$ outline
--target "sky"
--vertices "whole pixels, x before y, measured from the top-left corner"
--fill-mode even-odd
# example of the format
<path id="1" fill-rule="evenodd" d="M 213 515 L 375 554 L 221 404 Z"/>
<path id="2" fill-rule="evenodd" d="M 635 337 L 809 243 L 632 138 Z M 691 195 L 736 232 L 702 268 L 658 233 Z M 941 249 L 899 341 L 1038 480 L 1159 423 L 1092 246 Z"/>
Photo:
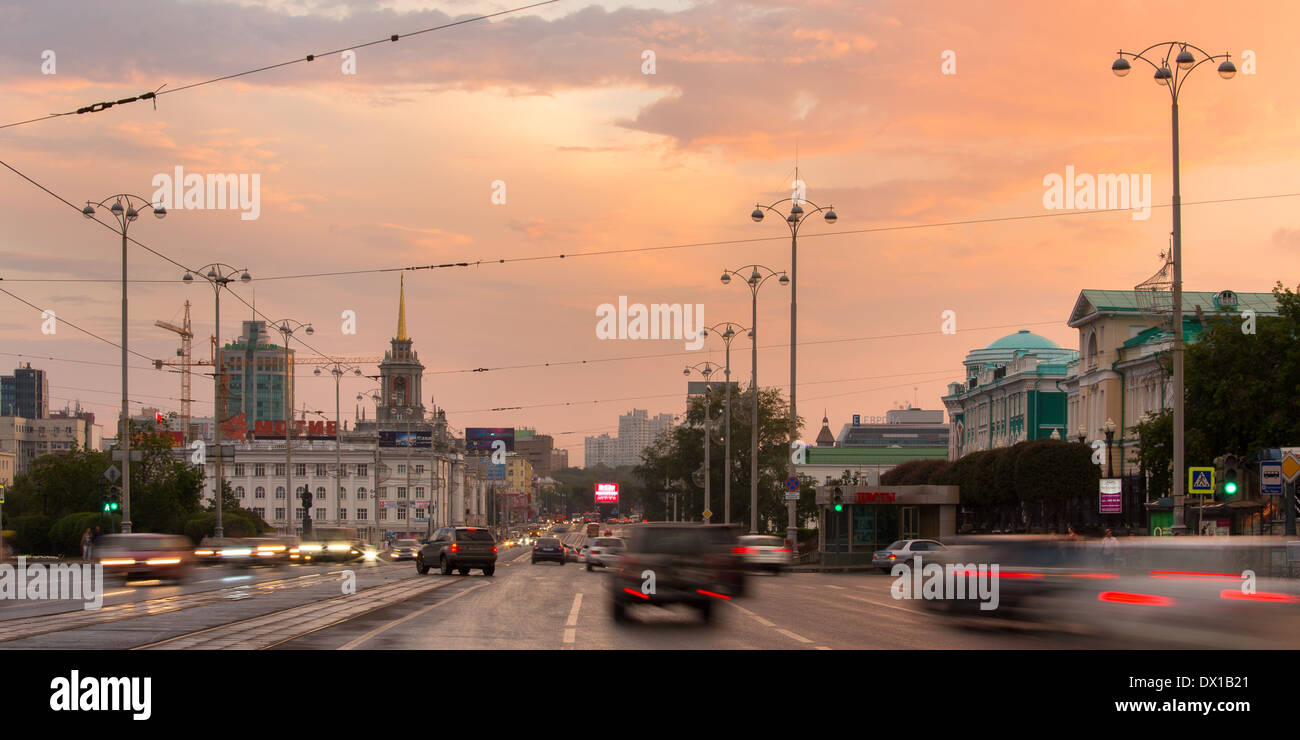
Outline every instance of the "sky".
<path id="1" fill-rule="evenodd" d="M 588 2 L 569 0 L 366 46 L 360 44 L 515 8 L 513 2 L 85 2 L 0 2 L 0 126 L 162 89 L 158 99 L 1 128 L 0 369 L 28 361 L 48 371 L 54 409 L 78 401 L 110 429 L 120 404 L 120 237 L 73 210 L 123 192 L 153 199 L 160 174 L 245 175 L 259 183 L 257 209 L 181 208 L 133 224 L 128 258 L 131 407 L 179 408 L 180 380 L 145 358 L 174 360 L 178 339 L 153 321 L 176 321 L 191 300 L 196 357 L 206 357 L 215 322 L 212 290 L 180 281 L 186 270 L 223 262 L 254 277 L 222 297 L 223 342 L 254 312 L 314 324 L 301 354 L 377 358 L 395 334 L 399 267 L 466 262 L 474 266 L 406 271 L 407 328 L 426 370 L 423 401 L 446 410 L 451 426 L 528 426 L 549 434 L 580 464 L 583 436 L 616 431 L 619 413 L 683 413 L 686 364 L 724 361 L 721 340 L 690 351 L 683 339 L 600 339 L 596 330 L 601 304 L 676 304 L 702 307 L 705 324 L 750 323 L 751 294 L 739 280 L 722 286 L 720 273 L 756 265 L 791 270 L 790 233 L 778 216 L 752 223 L 752 208 L 791 197 L 797 168 L 810 204 L 835 207 L 837 224 L 809 217 L 797 243 L 798 399 L 806 439 L 815 438 L 824 411 L 836 432 L 855 413 L 874 417 L 905 403 L 935 410 L 968 352 L 1024 328 L 1077 350 L 1079 337 L 1065 323 L 1081 289 L 1130 289 L 1157 271 L 1169 240 L 1172 190 L 1170 96 L 1141 61 L 1122 80 L 1109 71 L 1117 53 L 1177 39 L 1232 58 L 1241 72 L 1224 82 L 1210 63 L 1193 70 L 1180 97 L 1185 290 L 1268 292 L 1278 280 L 1294 287 L 1300 234 L 1295 196 L 1300 190 L 1296 70 L 1285 66 L 1300 11 L 1294 2 L 1255 2 L 1224 13 L 1222 4 L 1175 2 Z M 1045 177 L 1073 173 L 1150 176 L 1150 217 L 1127 211 L 1073 213 L 1045 206 Z M 759 383 L 789 391 L 790 289 L 771 280 L 758 292 Z M 334 414 L 332 379 L 299 365 L 297 406 Z M 733 342 L 733 380 L 750 382 L 749 341 Z M 212 381 L 194 377 L 194 415 L 211 414 Z M 342 380 L 344 420 L 373 381 Z M 299 62 L 184 90 L 186 85 L 293 60 Z M 941 332 L 946 311 L 955 312 L 956 333 Z M 355 312 L 355 334 L 344 333 L 346 311 Z M 41 309 L 59 317 L 52 334 Z"/>

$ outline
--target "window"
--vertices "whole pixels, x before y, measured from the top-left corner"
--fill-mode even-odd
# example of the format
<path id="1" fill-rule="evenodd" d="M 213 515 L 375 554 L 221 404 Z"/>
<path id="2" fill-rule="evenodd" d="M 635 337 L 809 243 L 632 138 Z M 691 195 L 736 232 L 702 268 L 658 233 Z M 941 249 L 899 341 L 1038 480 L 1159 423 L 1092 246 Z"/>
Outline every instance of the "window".
<path id="1" fill-rule="evenodd" d="M 256 515 L 261 518 L 265 519 L 265 507 L 255 507 L 253 510 Z"/>
<path id="2" fill-rule="evenodd" d="M 278 486 L 275 491 L 275 499 L 286 499 L 286 488 L 283 486 Z"/>
<path id="3" fill-rule="evenodd" d="M 356 513 L 357 513 L 356 520 L 367 520 L 367 509 L 358 509 Z"/>
<path id="4" fill-rule="evenodd" d="M 399 507 L 397 510 L 397 518 L 400 522 L 407 519 L 407 509 L 404 507 Z"/>
<path id="5" fill-rule="evenodd" d="M 286 471 L 287 467 L 285 463 L 276 463 L 274 466 L 274 475 L 278 477 L 282 477 L 286 475 Z"/>
<path id="6" fill-rule="evenodd" d="M 347 508 L 340 508 L 338 511 L 338 520 L 343 521 L 347 519 Z"/>
<path id="7" fill-rule="evenodd" d="M 307 475 L 307 471 L 306 464 L 299 463 L 294 465 L 294 475 L 298 477 L 304 477 Z"/>
<path id="8" fill-rule="evenodd" d="M 315 475 L 319 477 L 323 477 L 327 475 L 327 466 L 324 464 L 319 464 L 319 463 L 315 465 Z"/>
<path id="9" fill-rule="evenodd" d="M 476 528 L 455 530 L 455 540 L 463 542 L 492 542 L 493 538 L 491 533 L 488 529 Z"/>
<path id="10" fill-rule="evenodd" d="M 266 468 L 265 464 L 258 463 L 254 465 L 254 476 L 259 477 L 264 477 L 266 474 Z"/>
<path id="11" fill-rule="evenodd" d="M 316 508 L 315 518 L 318 520 L 322 520 L 326 519 L 326 508 Z"/>
<path id="12" fill-rule="evenodd" d="M 245 488 L 241 486 L 235 487 L 235 493 L 236 497 L 241 499 L 245 498 L 246 494 Z"/>
<path id="13" fill-rule="evenodd" d="M 356 467 L 356 475 L 360 477 L 366 476 L 367 474 L 368 465 L 364 464 L 358 464 Z"/>
<path id="14" fill-rule="evenodd" d="M 424 487 L 416 487 L 415 492 L 416 490 L 415 498 L 425 498 L 425 491 Z"/>
<path id="15" fill-rule="evenodd" d="M 299 508 L 294 508 L 294 520 L 301 520 L 303 517 L 303 509 Z"/>
<path id="16" fill-rule="evenodd" d="M 285 520 L 286 516 L 286 509 L 283 507 L 277 507 L 275 510 L 275 520 L 280 521 Z"/>
<path id="17" fill-rule="evenodd" d="M 424 464 L 417 464 L 415 467 L 415 474 L 424 474 Z"/>
<path id="18" fill-rule="evenodd" d="M 339 488 L 339 500 L 341 501 L 347 498 L 347 488 Z"/>
<path id="19" fill-rule="evenodd" d="M 254 497 L 256 499 L 265 499 L 265 488 L 260 486 L 255 488 Z"/>
<path id="20" fill-rule="evenodd" d="M 405 474 L 407 465 L 403 464 L 397 464 L 397 474 Z"/>
<path id="21" fill-rule="evenodd" d="M 415 511 L 415 516 L 417 519 L 424 518 L 427 516 L 425 509 L 421 508 L 417 508 Z"/>
<path id="22" fill-rule="evenodd" d="M 407 499 L 407 487 L 397 487 L 397 499 Z"/>
<path id="23" fill-rule="evenodd" d="M 357 500 L 361 501 L 365 500 L 367 495 L 367 488 L 362 487 L 357 490 Z"/>
<path id="24" fill-rule="evenodd" d="M 245 468 L 245 464 L 241 463 L 234 464 L 234 476 L 238 477 L 242 477 L 246 475 Z"/>
<path id="25" fill-rule="evenodd" d="M 323 487 L 318 487 L 315 494 L 317 499 L 323 500 L 326 495 L 326 489 Z"/>

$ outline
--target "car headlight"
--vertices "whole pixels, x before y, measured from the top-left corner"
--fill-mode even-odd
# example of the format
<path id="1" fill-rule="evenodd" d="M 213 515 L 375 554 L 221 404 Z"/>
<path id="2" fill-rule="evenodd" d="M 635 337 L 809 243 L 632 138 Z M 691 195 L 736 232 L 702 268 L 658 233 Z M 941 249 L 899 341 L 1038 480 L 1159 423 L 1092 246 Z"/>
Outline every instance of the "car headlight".
<path id="1" fill-rule="evenodd" d="M 334 545 L 329 545 L 327 549 L 332 552 L 349 551 L 347 550 L 351 549 L 349 545 L 343 544 L 336 544 Z"/>

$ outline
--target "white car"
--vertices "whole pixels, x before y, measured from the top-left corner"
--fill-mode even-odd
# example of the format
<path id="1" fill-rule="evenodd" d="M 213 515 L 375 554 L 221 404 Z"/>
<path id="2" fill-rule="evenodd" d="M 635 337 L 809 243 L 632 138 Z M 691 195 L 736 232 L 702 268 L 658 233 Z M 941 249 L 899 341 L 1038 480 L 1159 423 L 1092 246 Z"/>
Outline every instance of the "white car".
<path id="1" fill-rule="evenodd" d="M 605 567 L 617 564 L 617 558 L 626 551 L 626 543 L 622 538 L 612 537 L 600 537 L 593 540 L 587 552 L 586 562 L 588 571 L 592 570 L 594 565 Z"/>
<path id="2" fill-rule="evenodd" d="M 784 539 L 776 536 L 762 535 L 746 535 L 739 538 L 736 545 L 733 549 L 733 553 L 739 556 L 746 567 L 780 572 L 791 566 L 792 554 Z"/>
<path id="3" fill-rule="evenodd" d="M 897 540 L 884 550 L 874 552 L 872 564 L 888 574 L 896 563 L 905 562 L 911 567 L 919 557 L 923 563 L 929 553 L 945 551 L 949 549 L 937 541 L 920 539 Z"/>

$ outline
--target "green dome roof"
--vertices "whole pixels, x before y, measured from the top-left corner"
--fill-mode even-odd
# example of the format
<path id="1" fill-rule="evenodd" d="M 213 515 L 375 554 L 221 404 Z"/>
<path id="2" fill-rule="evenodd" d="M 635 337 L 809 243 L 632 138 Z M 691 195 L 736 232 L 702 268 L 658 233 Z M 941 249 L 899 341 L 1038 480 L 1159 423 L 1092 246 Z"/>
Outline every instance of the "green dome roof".
<path id="1" fill-rule="evenodd" d="M 1061 349 L 1056 343 L 1044 337 L 1032 333 L 1027 330 L 1020 330 L 1019 332 L 1005 336 L 991 343 L 986 349 Z"/>

